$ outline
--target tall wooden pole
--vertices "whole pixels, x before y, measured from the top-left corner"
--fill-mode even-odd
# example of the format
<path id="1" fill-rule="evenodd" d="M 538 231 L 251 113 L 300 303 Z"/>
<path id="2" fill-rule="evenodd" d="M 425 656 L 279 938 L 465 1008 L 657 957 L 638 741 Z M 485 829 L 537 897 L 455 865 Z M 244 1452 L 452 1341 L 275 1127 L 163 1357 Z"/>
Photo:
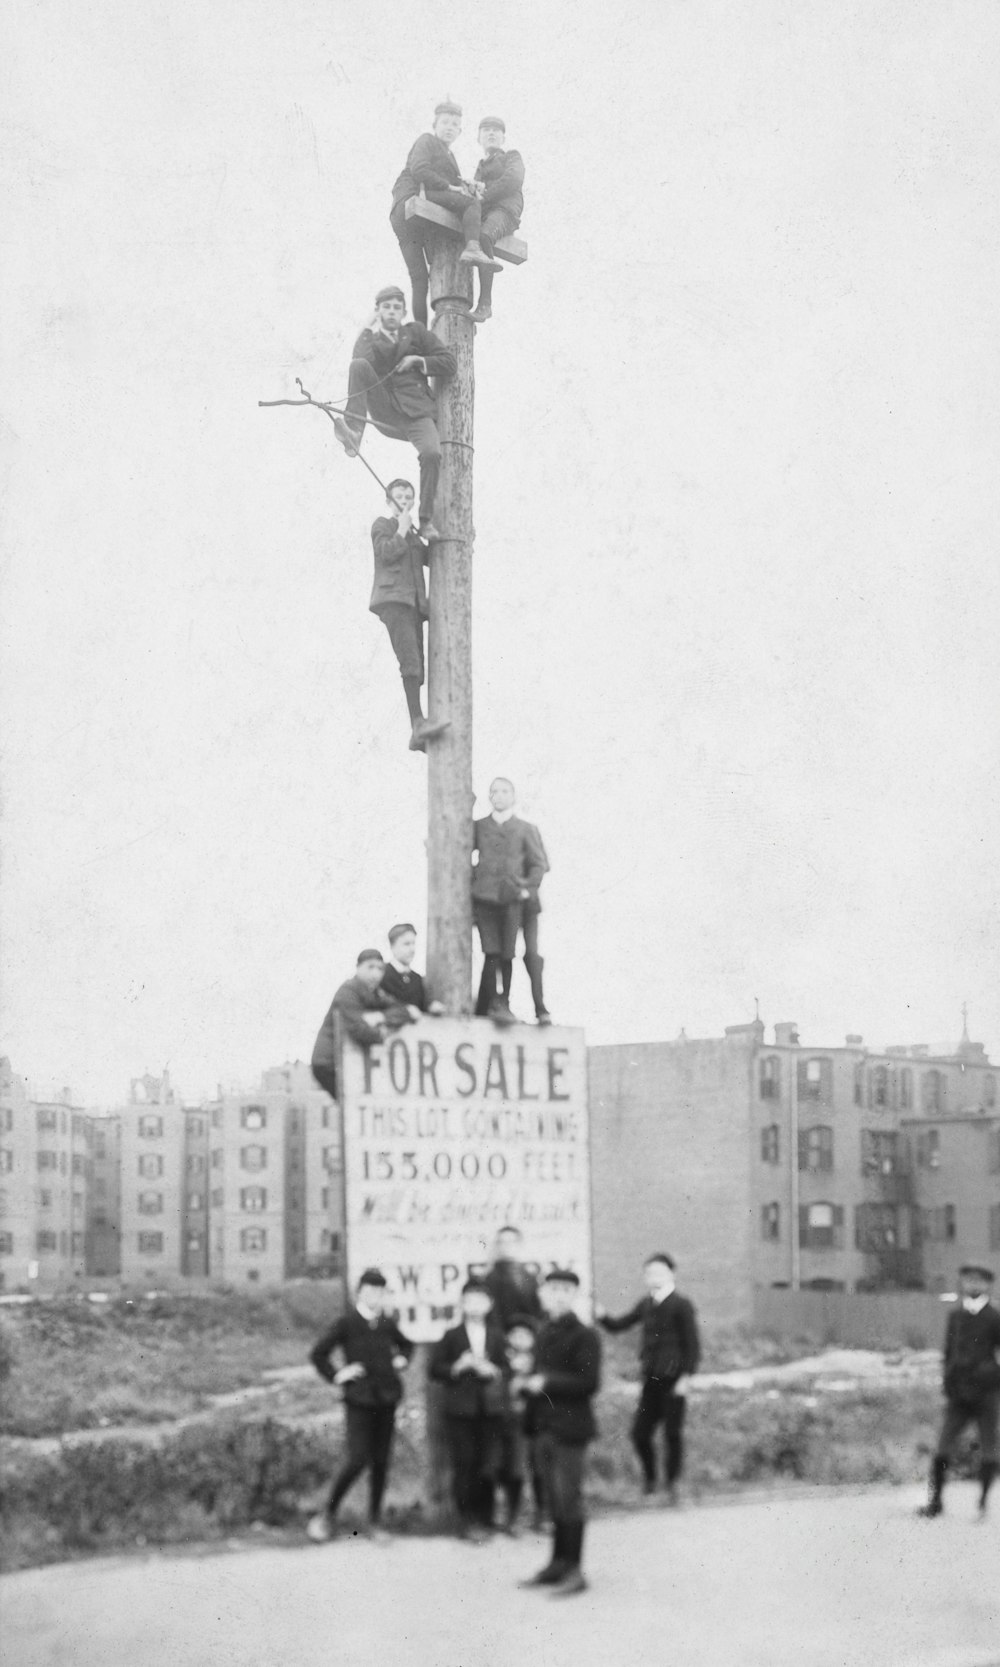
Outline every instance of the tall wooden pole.
<path id="1" fill-rule="evenodd" d="M 438 385 L 438 418 L 443 457 L 435 521 L 444 538 L 433 547 L 430 566 L 429 676 L 428 712 L 435 718 L 447 712 L 452 726 L 428 746 L 428 911 L 427 966 L 429 985 L 450 1016 L 467 1015 L 471 1010 L 472 929 L 470 883 L 472 840 L 472 668 L 471 663 L 473 512 L 474 327 L 468 317 L 472 296 L 472 268 L 459 261 L 463 240 L 443 232 L 434 236 L 430 249 L 430 289 L 435 333 L 457 358 L 457 376 Z"/>

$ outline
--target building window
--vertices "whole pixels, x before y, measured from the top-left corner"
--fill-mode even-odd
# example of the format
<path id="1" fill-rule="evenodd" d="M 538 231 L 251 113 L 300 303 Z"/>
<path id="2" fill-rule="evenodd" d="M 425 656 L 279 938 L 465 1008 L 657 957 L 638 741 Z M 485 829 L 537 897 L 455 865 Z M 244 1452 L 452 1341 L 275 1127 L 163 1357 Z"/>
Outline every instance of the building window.
<path id="1" fill-rule="evenodd" d="M 80 1155 L 72 1155 L 71 1168 L 73 1174 L 84 1174 L 86 1171 L 86 1159 Z"/>
<path id="2" fill-rule="evenodd" d="M 267 1149 L 263 1146 L 255 1145 L 241 1148 L 240 1157 L 240 1163 L 242 1168 L 253 1171 L 261 1170 L 267 1166 Z"/>
<path id="3" fill-rule="evenodd" d="M 203 1119 L 199 1117 L 195 1117 L 188 1120 L 188 1131 L 190 1135 L 199 1136 L 203 1135 L 205 1131 L 205 1127 Z"/>
<path id="4" fill-rule="evenodd" d="M 946 1099 L 946 1080 L 940 1072 L 935 1069 L 925 1073 L 922 1082 L 922 1103 L 924 1112 L 940 1112 L 945 1109 Z"/>
<path id="5" fill-rule="evenodd" d="M 163 1193 L 149 1190 L 140 1193 L 138 1199 L 138 1211 L 143 1214 L 150 1215 L 163 1213 Z"/>
<path id="6" fill-rule="evenodd" d="M 138 1233 L 138 1246 L 140 1254 L 147 1255 L 162 1254 L 164 1247 L 164 1236 L 162 1232 L 153 1232 L 147 1231 Z"/>
<path id="7" fill-rule="evenodd" d="M 329 1106 L 325 1103 L 322 1108 L 321 1121 L 323 1129 L 329 1129 Z"/>
<path id="8" fill-rule="evenodd" d="M 106 1136 L 102 1131 L 94 1134 L 93 1148 L 95 1157 L 102 1159 L 106 1158 L 107 1154 L 107 1147 Z"/>
<path id="9" fill-rule="evenodd" d="M 938 1168 L 941 1162 L 940 1139 L 940 1132 L 935 1128 L 917 1131 L 917 1160 L 918 1166 L 928 1168 Z"/>
<path id="10" fill-rule="evenodd" d="M 989 1242 L 991 1250 L 1000 1250 L 1000 1203 L 990 1207 L 989 1214 Z"/>
<path id="11" fill-rule="evenodd" d="M 854 1064 L 853 1077 L 853 1097 L 855 1105 L 862 1106 L 864 1087 L 864 1065 L 860 1061 Z"/>
<path id="12" fill-rule="evenodd" d="M 778 1124 L 772 1124 L 761 1128 L 761 1161 L 771 1164 L 778 1164 L 780 1160 L 780 1130 Z"/>
<path id="13" fill-rule="evenodd" d="M 212 1191 L 211 1196 L 211 1206 L 214 1208 L 221 1208 L 224 1203 L 224 1188 L 217 1188 Z"/>
<path id="14" fill-rule="evenodd" d="M 223 1149 L 217 1148 L 211 1152 L 211 1167 L 216 1168 L 222 1168 L 224 1160 L 224 1154 Z"/>
<path id="15" fill-rule="evenodd" d="M 141 1177 L 151 1179 L 162 1176 L 164 1167 L 164 1160 L 161 1154 L 141 1154 L 138 1158 L 138 1172 Z"/>
<path id="16" fill-rule="evenodd" d="M 241 1189 L 240 1196 L 240 1209 L 245 1212 L 260 1212 L 267 1209 L 267 1192 L 265 1187 L 252 1186 Z"/>
<path id="17" fill-rule="evenodd" d="M 330 1187 L 323 1187 L 321 1190 L 321 1208 L 325 1210 L 329 1209 L 330 1197 Z"/>
<path id="18" fill-rule="evenodd" d="M 51 1189 L 40 1189 L 38 1193 L 38 1206 L 43 1209 L 52 1207 L 53 1197 Z"/>
<path id="19" fill-rule="evenodd" d="M 957 1225 L 956 1207 L 950 1203 L 943 1206 L 924 1209 L 921 1213 L 921 1228 L 923 1237 L 933 1242 L 952 1242 L 956 1239 Z"/>
<path id="20" fill-rule="evenodd" d="M 799 1059 L 797 1075 L 799 1099 L 806 1101 L 830 1101 L 831 1074 L 830 1061 L 826 1059 Z"/>
<path id="21" fill-rule="evenodd" d="M 877 1066 L 870 1072 L 870 1087 L 871 1103 L 874 1108 L 886 1108 L 889 1104 L 889 1075 L 886 1066 Z"/>
<path id="22" fill-rule="evenodd" d="M 47 1107 L 39 1107 L 36 1114 L 37 1125 L 38 1131 L 57 1131 L 58 1126 L 56 1109 Z"/>
<path id="23" fill-rule="evenodd" d="M 81 1256 L 84 1252 L 84 1235 L 82 1231 L 73 1231 L 71 1241 L 73 1256 Z"/>
<path id="24" fill-rule="evenodd" d="M 188 1209 L 192 1211 L 200 1211 L 204 1206 L 204 1195 L 198 1192 L 192 1192 L 188 1194 L 187 1205 Z"/>
<path id="25" fill-rule="evenodd" d="M 342 1167 L 340 1149 L 334 1146 L 328 1146 L 323 1149 L 323 1165 L 327 1172 L 334 1173 L 339 1172 Z"/>
<path id="26" fill-rule="evenodd" d="M 36 1246 L 39 1251 L 53 1251 L 57 1249 L 58 1241 L 56 1232 L 49 1229 L 42 1229 L 36 1233 Z"/>
<path id="27" fill-rule="evenodd" d="M 302 1207 L 302 1193 L 294 1190 L 290 1192 L 288 1199 L 288 1207 L 290 1211 L 300 1211 Z"/>
<path id="28" fill-rule="evenodd" d="M 798 1170 L 817 1173 L 832 1171 L 834 1166 L 833 1155 L 833 1130 L 831 1126 L 818 1125 L 799 1130 L 798 1155 Z"/>
<path id="29" fill-rule="evenodd" d="M 799 1239 L 801 1248 L 813 1250 L 840 1249 L 843 1243 L 843 1207 L 827 1202 L 819 1202 L 799 1207 Z"/>
<path id="30" fill-rule="evenodd" d="M 266 1126 L 267 1118 L 266 1107 L 257 1104 L 241 1106 L 241 1127 L 250 1130 L 261 1130 Z"/>
<path id="31" fill-rule="evenodd" d="M 768 1056 L 760 1059 L 760 1070 L 759 1083 L 761 1099 L 780 1099 L 781 1071 L 781 1063 L 780 1056 Z"/>
<path id="32" fill-rule="evenodd" d="M 11 1132 L 13 1128 L 13 1110 L 10 1106 L 5 1106 L 0 1109 L 0 1127 L 6 1132 Z"/>
<path id="33" fill-rule="evenodd" d="M 899 1170 L 898 1136 L 895 1132 L 868 1130 L 861 1130 L 861 1143 L 862 1175 L 880 1174 L 888 1176 L 895 1175 Z"/>
<path id="34" fill-rule="evenodd" d="M 188 1174 L 200 1174 L 205 1171 L 206 1165 L 204 1156 L 195 1154 L 188 1154 L 186 1166 Z"/>
<path id="35" fill-rule="evenodd" d="M 766 1242 L 780 1242 L 780 1205 L 777 1201 L 762 1205 L 761 1214 L 761 1239 Z"/>
<path id="36" fill-rule="evenodd" d="M 0 1254 L 12 1255 L 14 1252 L 14 1244 L 13 1235 L 9 1232 L 3 1230 L 0 1234 Z"/>
<path id="37" fill-rule="evenodd" d="M 1000 1127 L 989 1130 L 988 1145 L 988 1161 L 990 1174 L 1000 1173 Z"/>
<path id="38" fill-rule="evenodd" d="M 11 1173 L 14 1167 L 13 1158 L 13 1152 L 8 1149 L 0 1150 L 0 1172 L 5 1173 Z"/>
<path id="39" fill-rule="evenodd" d="M 855 1242 L 857 1250 L 871 1254 L 895 1247 L 898 1239 L 897 1214 L 895 1206 L 876 1203 L 863 1203 L 855 1208 Z"/>
<path id="40" fill-rule="evenodd" d="M 265 1229 L 257 1227 L 241 1229 L 240 1238 L 240 1247 L 243 1252 L 255 1254 L 265 1252 L 267 1245 L 267 1234 Z"/>
<path id="41" fill-rule="evenodd" d="M 6 1217 L 8 1208 L 8 1195 L 5 1189 L 0 1192 L 0 1218 Z"/>
<path id="42" fill-rule="evenodd" d="M 994 1108 L 996 1104 L 996 1081 L 995 1076 L 991 1074 L 987 1074 L 984 1080 L 983 1099 L 984 1106 L 988 1109 Z"/>
<path id="43" fill-rule="evenodd" d="M 211 1113 L 211 1123 L 212 1127 L 219 1128 L 222 1124 L 222 1111 L 220 1107 L 215 1107 Z"/>
<path id="44" fill-rule="evenodd" d="M 57 1170 L 58 1166 L 58 1155 L 52 1151 L 42 1149 L 37 1152 L 36 1157 L 37 1167 L 39 1171 Z"/>
<path id="45" fill-rule="evenodd" d="M 139 1135 L 143 1138 L 161 1138 L 163 1134 L 163 1120 L 161 1116 L 145 1114 L 139 1118 Z"/>
<path id="46" fill-rule="evenodd" d="M 187 1249 L 190 1251 L 199 1251 L 202 1247 L 202 1237 L 200 1233 L 196 1232 L 190 1232 L 187 1237 Z"/>

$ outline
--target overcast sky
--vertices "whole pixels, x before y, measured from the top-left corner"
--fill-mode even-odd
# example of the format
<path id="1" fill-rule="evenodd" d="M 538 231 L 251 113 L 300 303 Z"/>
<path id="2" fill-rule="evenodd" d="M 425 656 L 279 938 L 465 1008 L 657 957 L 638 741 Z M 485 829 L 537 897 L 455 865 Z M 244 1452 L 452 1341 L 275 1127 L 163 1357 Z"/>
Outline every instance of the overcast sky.
<path id="1" fill-rule="evenodd" d="M 726 1023 L 797 1018 L 805 1042 L 956 1042 L 968 1000 L 971 1032 L 1000 1054 L 997 922 L 1000 684 L 997 172 L 1000 11 L 992 1 L 647 0 L 643 5 L 346 3 L 342 0 L 51 0 L 4 9 L 3 366 L 3 1049 L 37 1088 L 67 1083 L 88 1104 L 120 1100 L 132 1075 L 167 1065 L 189 1099 L 308 1051 L 333 989 L 395 918 L 424 919 L 425 764 L 407 751 L 403 697 L 385 631 L 367 609 L 377 488 L 312 411 L 258 411 L 258 398 L 344 392 L 348 349 L 379 285 L 405 277 L 387 219 L 392 179 L 444 93 L 463 101 L 467 122 L 455 154 L 471 170 L 479 115 L 499 112 L 526 160 L 526 265 L 497 277 L 494 319 L 476 339 L 475 781 L 509 773 L 550 848 L 542 924 L 552 1012 L 596 1042 L 719 1034 Z M 412 454 L 376 435 L 369 448 L 376 469 L 410 471 Z M 513 1006 L 531 1011 L 520 967 Z"/>

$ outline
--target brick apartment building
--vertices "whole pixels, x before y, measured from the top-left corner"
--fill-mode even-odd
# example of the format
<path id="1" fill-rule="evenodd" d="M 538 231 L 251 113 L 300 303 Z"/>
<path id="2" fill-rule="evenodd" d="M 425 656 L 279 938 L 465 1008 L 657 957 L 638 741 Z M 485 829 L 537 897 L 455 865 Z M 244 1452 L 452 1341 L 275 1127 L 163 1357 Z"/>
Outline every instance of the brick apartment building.
<path id="1" fill-rule="evenodd" d="M 729 1027 L 722 1039 L 603 1047 L 589 1049 L 596 1288 L 609 1307 L 635 1288 L 641 1260 L 655 1248 L 673 1249 L 706 1310 L 723 1319 L 749 1319 L 755 1286 L 837 1290 L 954 1288 L 960 1262 L 1000 1254 L 1000 1129 L 995 1068 L 966 1033 L 953 1053 L 934 1055 L 923 1045 L 868 1051 L 859 1036 L 848 1036 L 843 1047 L 803 1047 L 794 1024 L 778 1024 L 768 1046 L 762 1022 Z"/>
<path id="2" fill-rule="evenodd" d="M 57 1097 L 31 1100 L 25 1082 L 14 1074 L 7 1059 L 0 1059 L 0 1277 L 7 1286 L 39 1282 L 51 1284 L 83 1275 L 86 1267 L 87 1241 L 87 1209 L 91 1167 L 89 1115 L 73 1103 L 69 1088 Z"/>

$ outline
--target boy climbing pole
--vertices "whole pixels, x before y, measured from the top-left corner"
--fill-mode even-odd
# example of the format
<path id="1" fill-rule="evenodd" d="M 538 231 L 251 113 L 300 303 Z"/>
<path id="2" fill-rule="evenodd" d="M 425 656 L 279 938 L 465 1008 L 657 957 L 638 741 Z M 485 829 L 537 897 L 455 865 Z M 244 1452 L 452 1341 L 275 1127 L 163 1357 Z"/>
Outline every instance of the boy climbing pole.
<path id="1" fill-rule="evenodd" d="M 512 968 L 519 930 L 525 930 L 525 957 L 538 1024 L 549 1025 L 552 1019 L 545 1007 L 542 983 L 543 962 L 537 951 L 537 916 L 540 911 L 539 886 L 550 865 L 538 829 L 514 815 L 515 789 L 509 779 L 497 777 L 488 789 L 492 813 L 474 822 L 474 852 L 479 857 L 472 873 L 473 914 L 485 959 L 475 1012 L 505 1025 L 516 1022 L 509 1005 Z"/>
<path id="2" fill-rule="evenodd" d="M 425 676 L 424 623 L 429 609 L 423 568 L 428 561 L 428 550 L 413 528 L 412 513 L 415 497 L 413 484 L 400 478 L 390 482 L 387 491 L 389 513 L 376 519 L 371 530 L 374 558 L 374 581 L 369 610 L 383 620 L 395 653 L 403 685 L 411 727 L 409 750 L 426 751 L 426 744 L 450 726 L 447 717 L 433 721 L 422 716 L 421 691 Z"/>
<path id="3" fill-rule="evenodd" d="M 489 116 L 481 120 L 478 136 L 484 155 L 476 170 L 474 178 L 481 191 L 482 220 L 479 243 L 487 263 L 479 262 L 480 293 L 477 308 L 469 315 L 474 323 L 483 323 L 492 316 L 492 290 L 494 273 L 501 269 L 501 263 L 492 258 L 496 241 L 512 234 L 518 228 L 523 210 L 524 165 L 519 151 L 506 149 L 505 125 L 501 117 Z M 461 258 L 467 260 L 467 250 Z"/>
<path id="4" fill-rule="evenodd" d="M 404 323 L 405 297 L 398 285 L 381 288 L 375 298 L 376 316 L 373 325 L 363 330 L 355 343 L 348 379 L 349 395 L 345 417 L 334 417 L 334 431 L 350 457 L 358 455 L 365 425 L 369 421 L 389 438 L 412 442 L 417 451 L 420 468 L 419 534 L 428 543 L 442 536 L 432 522 L 441 462 L 441 444 L 436 422 L 437 406 L 428 378 L 452 379 L 458 370 L 454 356 L 422 323 Z"/>
<path id="5" fill-rule="evenodd" d="M 447 99 L 435 106 L 433 132 L 422 134 L 412 146 L 406 162 L 393 187 L 390 221 L 400 246 L 411 280 L 413 316 L 426 327 L 429 277 L 425 246 L 426 224 L 415 218 L 406 220 L 405 207 L 407 200 L 423 191 L 426 198 L 461 217 L 466 246 L 462 257 L 485 267 L 492 259 L 479 245 L 483 206 L 473 183 L 464 181 L 450 148 L 461 133 L 462 107 Z"/>

